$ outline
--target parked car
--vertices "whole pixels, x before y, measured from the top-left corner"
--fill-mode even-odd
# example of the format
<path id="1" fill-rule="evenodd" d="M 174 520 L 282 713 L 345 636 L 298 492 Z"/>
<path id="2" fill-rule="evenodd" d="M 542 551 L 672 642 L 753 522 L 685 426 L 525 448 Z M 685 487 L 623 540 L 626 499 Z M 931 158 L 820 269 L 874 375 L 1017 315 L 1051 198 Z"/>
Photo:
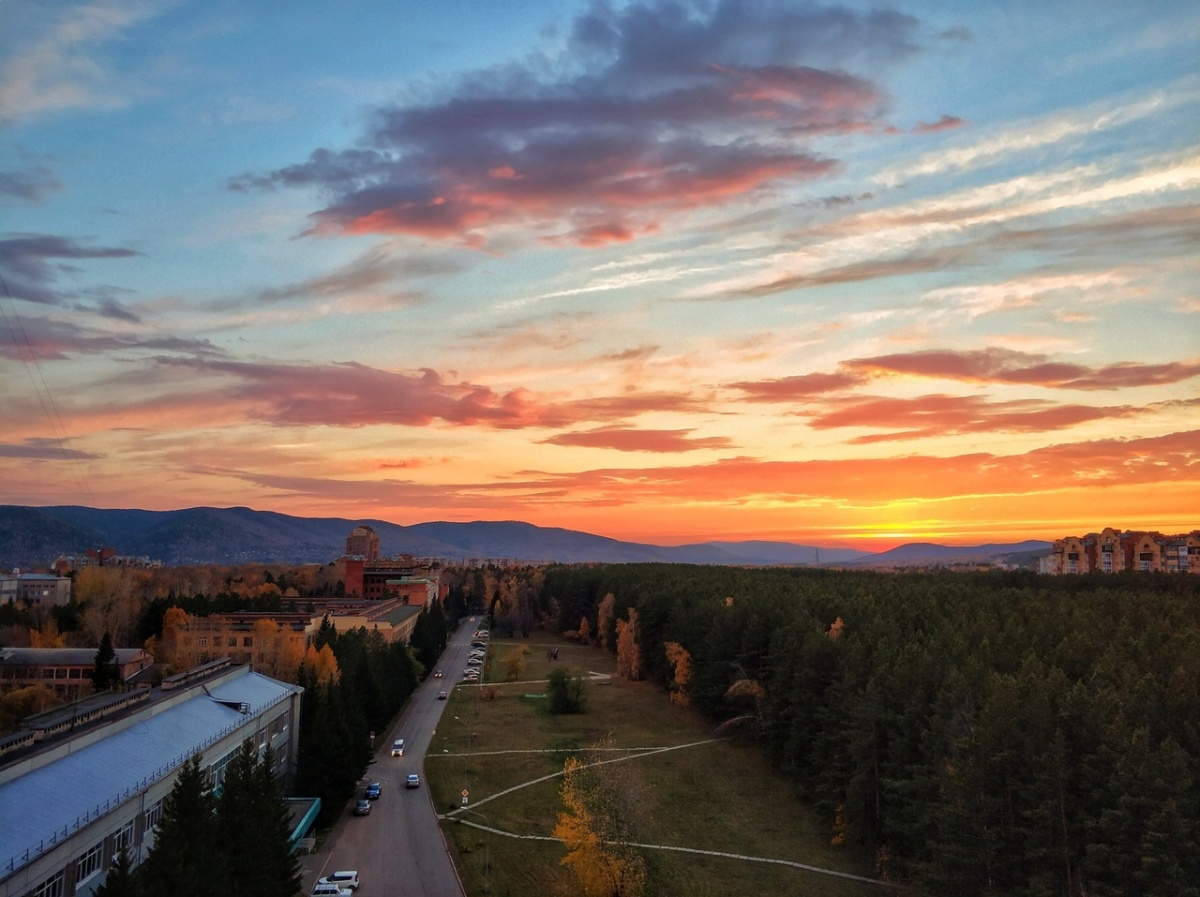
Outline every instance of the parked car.
<path id="1" fill-rule="evenodd" d="M 381 793 L 381 783 L 377 782 L 371 782 L 365 789 L 364 797 L 369 800 L 374 800 L 379 798 Z"/>
<path id="2" fill-rule="evenodd" d="M 371 808 L 371 800 L 363 799 L 358 801 L 353 812 L 357 816 L 364 816 L 369 815 Z"/>
<path id="3" fill-rule="evenodd" d="M 393 743 L 391 751 L 391 756 L 394 757 L 403 756 L 404 752 L 404 739 L 396 739 Z"/>
<path id="4" fill-rule="evenodd" d="M 420 787 L 420 778 L 418 774 L 412 773 L 407 776 L 406 780 L 405 787 L 411 789 Z"/>
<path id="5" fill-rule="evenodd" d="M 313 897 L 352 897 L 353 893 L 351 890 L 342 888 L 334 884 L 324 884 L 318 883 L 313 889 L 311 893 Z"/>
<path id="6" fill-rule="evenodd" d="M 344 870 L 333 872 L 317 881 L 319 885 L 333 885 L 340 888 L 354 890 L 358 888 L 360 884 L 357 870 Z"/>

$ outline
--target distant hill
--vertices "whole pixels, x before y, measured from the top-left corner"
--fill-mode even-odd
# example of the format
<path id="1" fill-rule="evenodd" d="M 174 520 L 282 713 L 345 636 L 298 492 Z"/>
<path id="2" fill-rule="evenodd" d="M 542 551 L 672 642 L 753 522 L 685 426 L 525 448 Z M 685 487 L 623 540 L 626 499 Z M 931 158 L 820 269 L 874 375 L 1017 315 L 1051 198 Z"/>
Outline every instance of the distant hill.
<path id="1" fill-rule="evenodd" d="M 934 543 L 909 543 L 890 550 L 849 561 L 843 566 L 892 567 L 913 567 L 946 566 L 958 564 L 990 564 L 1000 562 L 1027 564 L 1037 557 L 1048 553 L 1053 544 L 1048 541 L 1028 540 L 1019 543 L 997 544 L 987 544 L 976 546 L 947 546 Z"/>
<path id="2" fill-rule="evenodd" d="M 371 525 L 379 535 L 383 555 L 409 554 L 461 562 L 474 557 L 534 562 L 597 563 L 657 562 L 748 566 L 799 565 L 913 566 L 957 563 L 1048 550 L 1049 542 L 1030 542 L 962 548 L 932 545 L 904 546 L 881 554 L 772 541 L 715 541 L 670 547 L 623 541 L 562 528 L 542 527 L 518 521 L 433 522 L 403 526 L 380 520 L 336 518 L 307 518 L 245 508 L 193 508 L 171 511 L 128 509 L 98 509 L 79 506 L 35 507 L 0 505 L 0 569 L 46 567 L 60 555 L 81 555 L 89 548 L 114 547 L 119 555 L 150 558 L 167 564 L 328 563 L 343 554 L 346 536 L 359 524 Z"/>

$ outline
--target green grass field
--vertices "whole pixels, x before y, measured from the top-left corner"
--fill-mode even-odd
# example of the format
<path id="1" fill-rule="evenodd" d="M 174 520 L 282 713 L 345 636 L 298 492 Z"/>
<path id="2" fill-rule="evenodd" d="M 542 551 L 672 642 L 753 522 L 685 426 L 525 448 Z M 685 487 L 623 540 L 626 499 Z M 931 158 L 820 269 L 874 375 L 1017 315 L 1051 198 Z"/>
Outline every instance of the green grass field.
<path id="1" fill-rule="evenodd" d="M 540 634 L 528 640 L 493 640 L 491 667 L 481 687 L 455 686 L 425 764 L 435 808 L 444 813 L 460 807 L 462 790 L 470 791 L 467 819 L 514 835 L 551 837 L 561 805 L 557 776 L 572 752 L 587 760 L 629 758 L 605 767 L 606 775 L 621 776 L 635 797 L 630 812 L 636 842 L 790 861 L 857 875 L 871 876 L 868 860 L 851 850 L 830 845 L 828 826 L 793 797 L 788 781 L 773 771 L 754 744 L 713 738 L 711 722 L 691 710 L 674 706 L 657 686 L 615 679 L 615 658 L 603 651 Z M 773 863 L 645 848 L 648 877 L 646 895 L 732 896 L 737 895 L 804 895 L 808 897 L 862 897 L 895 893 L 887 888 Z M 447 820 L 443 823 L 468 894 L 575 896 L 579 892 L 570 871 L 560 863 L 566 849 L 558 842 L 514 838 Z M 553 717 L 547 712 L 543 681 L 553 666 L 614 677 L 589 682 L 586 713 Z M 503 657 L 516 645 L 528 646 L 527 667 L 520 681 L 505 684 Z M 637 758 L 639 750 L 685 745 L 678 749 Z M 545 657 L 547 647 L 559 647 L 559 659 L 552 664 Z"/>

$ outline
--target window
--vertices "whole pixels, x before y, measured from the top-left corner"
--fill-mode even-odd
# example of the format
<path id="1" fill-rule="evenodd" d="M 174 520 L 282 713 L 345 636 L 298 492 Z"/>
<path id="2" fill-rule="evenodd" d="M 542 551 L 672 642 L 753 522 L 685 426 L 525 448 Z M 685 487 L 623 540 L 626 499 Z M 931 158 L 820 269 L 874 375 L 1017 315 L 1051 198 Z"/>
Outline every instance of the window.
<path id="1" fill-rule="evenodd" d="M 55 875 L 41 883 L 32 893 L 32 897 L 62 897 L 64 890 L 63 886 L 64 880 L 64 872 L 60 871 Z"/>
<path id="2" fill-rule="evenodd" d="M 75 879 L 77 885 L 98 872 L 100 870 L 103 853 L 103 843 L 101 842 L 84 853 L 77 862 Z"/>
<path id="3" fill-rule="evenodd" d="M 161 819 L 163 811 L 163 801 L 161 800 L 145 812 L 146 830 L 148 831 L 154 828 L 158 824 Z"/>
<path id="4" fill-rule="evenodd" d="M 236 647 L 237 643 L 237 640 L 235 636 L 229 636 L 227 639 L 227 647 Z"/>
<path id="5" fill-rule="evenodd" d="M 135 823 L 132 820 L 116 832 L 113 837 L 113 848 L 114 856 L 118 854 L 122 851 L 128 851 L 132 848 Z"/>
<path id="6" fill-rule="evenodd" d="M 208 643 L 207 637 L 197 637 L 196 643 L 198 647 L 207 647 Z"/>
<path id="7" fill-rule="evenodd" d="M 245 647 L 253 647 L 253 637 L 247 636 L 243 637 L 242 646 Z"/>

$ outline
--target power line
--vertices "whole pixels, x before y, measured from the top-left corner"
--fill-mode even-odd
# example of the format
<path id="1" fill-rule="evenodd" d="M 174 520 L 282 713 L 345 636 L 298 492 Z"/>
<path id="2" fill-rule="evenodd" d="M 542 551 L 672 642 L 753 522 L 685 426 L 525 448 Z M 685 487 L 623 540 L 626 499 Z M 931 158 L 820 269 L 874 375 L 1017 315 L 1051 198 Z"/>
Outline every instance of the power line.
<path id="1" fill-rule="evenodd" d="M 4 277 L 0 274 L 0 285 L 11 309 L 11 316 L 0 304 L 0 312 L 3 316 L 17 353 L 23 365 L 61 455 L 70 467 L 76 478 L 81 493 L 86 494 L 91 505 L 96 504 L 89 482 L 83 471 L 76 452 L 70 445 L 70 441 L 48 384 L 38 362 L 37 355 L 26 331 Z"/>

